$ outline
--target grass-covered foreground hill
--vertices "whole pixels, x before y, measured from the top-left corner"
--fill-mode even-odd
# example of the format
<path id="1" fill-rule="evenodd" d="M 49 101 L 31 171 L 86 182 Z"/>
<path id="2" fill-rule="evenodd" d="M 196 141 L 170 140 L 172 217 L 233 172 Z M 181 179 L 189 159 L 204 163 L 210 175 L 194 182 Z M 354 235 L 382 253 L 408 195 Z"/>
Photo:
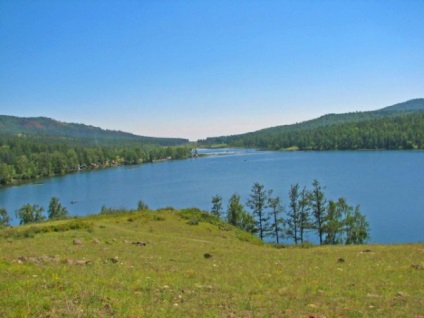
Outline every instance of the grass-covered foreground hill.
<path id="1" fill-rule="evenodd" d="M 424 244 L 399 245 L 331 246 L 304 248 L 291 247 L 278 249 L 261 243 L 256 238 L 218 221 L 207 214 L 190 210 L 160 210 L 94 216 L 0 230 L 0 317 L 283 317 L 424 317 Z"/>

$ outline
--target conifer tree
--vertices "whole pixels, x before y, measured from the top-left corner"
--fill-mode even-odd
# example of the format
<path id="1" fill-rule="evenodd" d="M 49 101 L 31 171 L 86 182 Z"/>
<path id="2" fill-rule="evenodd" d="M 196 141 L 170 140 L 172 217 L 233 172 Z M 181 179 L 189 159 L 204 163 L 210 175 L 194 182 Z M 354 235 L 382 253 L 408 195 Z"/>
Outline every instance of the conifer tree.
<path id="1" fill-rule="evenodd" d="M 313 223 L 313 228 L 317 231 L 319 239 L 320 245 L 322 245 L 324 241 L 324 228 L 327 216 L 327 201 L 323 192 L 323 188 L 317 180 L 314 180 L 312 186 L 313 184 L 313 188 L 310 194 L 310 203 L 312 211 Z"/>
<path id="2" fill-rule="evenodd" d="M 253 210 L 253 215 L 256 219 L 256 223 L 259 234 L 260 239 L 263 240 L 266 235 L 269 228 L 268 222 L 269 218 L 268 214 L 265 209 L 267 208 L 267 200 L 268 200 L 266 192 L 264 189 L 264 186 L 257 182 L 252 186 L 250 197 L 247 202 L 247 206 L 248 206 Z"/>
<path id="3" fill-rule="evenodd" d="M 304 238 L 305 232 L 311 228 L 310 210 L 309 197 L 309 193 L 305 186 L 299 194 L 298 209 L 299 207 L 299 237 L 300 243 L 304 243 Z"/>
<path id="4" fill-rule="evenodd" d="M 272 222 L 271 226 L 270 227 L 270 235 L 275 237 L 277 245 L 281 242 L 279 240 L 283 233 L 284 220 L 280 216 L 280 215 L 283 211 L 283 206 L 281 205 L 281 201 L 279 197 L 271 197 L 272 193 L 272 189 L 271 191 L 269 191 L 268 203 L 271 210 Z"/>
<path id="5" fill-rule="evenodd" d="M 211 214 L 219 218 L 221 217 L 222 209 L 222 198 L 220 195 L 216 195 L 212 197 L 211 204 L 212 202 Z"/>
<path id="6" fill-rule="evenodd" d="M 287 212 L 287 233 L 286 231 L 288 237 L 292 238 L 296 246 L 298 244 L 299 236 L 300 215 L 299 206 L 299 185 L 296 183 L 295 185 L 291 185 L 289 192 L 289 208 Z"/>

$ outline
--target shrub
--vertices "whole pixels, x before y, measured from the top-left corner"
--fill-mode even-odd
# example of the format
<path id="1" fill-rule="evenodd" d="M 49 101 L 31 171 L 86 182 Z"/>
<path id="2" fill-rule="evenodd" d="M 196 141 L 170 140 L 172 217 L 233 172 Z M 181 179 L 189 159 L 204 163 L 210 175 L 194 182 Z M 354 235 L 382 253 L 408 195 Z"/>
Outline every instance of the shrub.
<path id="1" fill-rule="evenodd" d="M 207 212 L 201 210 L 197 208 L 190 208 L 186 209 L 180 210 L 179 214 L 181 218 L 189 220 L 196 220 L 199 222 L 205 222 L 216 225 L 222 224 L 222 221 L 221 221 L 215 216 Z"/>
<path id="2" fill-rule="evenodd" d="M 188 221 L 187 224 L 192 225 L 198 225 L 199 224 L 199 220 L 195 219 L 192 219 Z"/>
<path id="3" fill-rule="evenodd" d="M 133 211 L 128 209 L 122 208 L 109 208 L 105 206 L 102 206 L 100 213 L 100 214 L 104 215 L 105 214 L 115 214 L 126 213 L 133 212 Z"/>
<path id="4" fill-rule="evenodd" d="M 310 248 L 314 246 L 314 244 L 308 241 L 306 241 L 302 242 L 299 246 L 301 248 L 306 248 L 304 249 Z"/>
<path id="5" fill-rule="evenodd" d="M 84 229 L 88 231 L 93 231 L 93 224 L 91 223 L 83 222 L 79 220 L 74 220 L 59 224 L 39 226 L 33 226 L 26 228 L 22 229 L 21 227 L 10 228 L 6 230 L 2 231 L 1 236 L 8 238 L 33 238 L 36 234 L 54 232 L 62 232 L 74 230 L 79 230 Z"/>

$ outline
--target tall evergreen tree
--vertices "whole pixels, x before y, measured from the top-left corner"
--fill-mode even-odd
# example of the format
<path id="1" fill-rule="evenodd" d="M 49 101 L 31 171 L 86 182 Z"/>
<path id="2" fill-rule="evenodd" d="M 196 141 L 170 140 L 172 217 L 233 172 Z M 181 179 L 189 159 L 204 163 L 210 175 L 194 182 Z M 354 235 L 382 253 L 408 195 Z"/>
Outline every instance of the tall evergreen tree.
<path id="1" fill-rule="evenodd" d="M 313 184 L 313 188 L 310 194 L 310 202 L 312 210 L 313 221 L 313 225 L 318 234 L 320 245 L 322 245 L 324 241 L 324 228 L 326 220 L 327 214 L 327 201 L 323 192 L 323 188 L 317 180 L 314 180 L 312 186 Z"/>
<path id="2" fill-rule="evenodd" d="M 283 231 L 284 222 L 283 218 L 280 217 L 280 215 L 283 211 L 283 206 L 281 205 L 281 201 L 279 197 L 271 197 L 272 191 L 269 192 L 268 203 L 269 207 L 271 208 L 272 222 L 270 229 L 270 234 L 276 239 L 276 243 L 279 244 L 279 239 L 282 235 Z"/>
<path id="3" fill-rule="evenodd" d="M 292 238 L 296 246 L 298 244 L 299 236 L 300 215 L 299 206 L 299 185 L 296 183 L 295 185 L 291 185 L 289 192 L 289 209 L 287 212 L 287 233 L 286 231 L 288 237 Z"/>
<path id="4" fill-rule="evenodd" d="M 247 206 L 251 208 L 253 212 L 253 216 L 256 217 L 256 221 L 257 227 L 261 241 L 265 237 L 268 230 L 268 223 L 269 217 L 265 209 L 267 208 L 267 195 L 265 189 L 264 191 L 264 186 L 257 182 L 255 182 L 251 189 L 251 193 L 247 202 Z"/>
<path id="5" fill-rule="evenodd" d="M 306 231 L 311 228 L 310 211 L 309 197 L 309 193 L 305 186 L 299 194 L 298 209 L 299 207 L 299 239 L 302 244 L 304 241 L 304 236 Z"/>
<path id="6" fill-rule="evenodd" d="M 219 218 L 221 217 L 222 209 L 222 198 L 221 196 L 217 194 L 218 195 L 213 196 L 211 202 L 212 203 L 211 214 L 217 216 L 215 217 Z"/>

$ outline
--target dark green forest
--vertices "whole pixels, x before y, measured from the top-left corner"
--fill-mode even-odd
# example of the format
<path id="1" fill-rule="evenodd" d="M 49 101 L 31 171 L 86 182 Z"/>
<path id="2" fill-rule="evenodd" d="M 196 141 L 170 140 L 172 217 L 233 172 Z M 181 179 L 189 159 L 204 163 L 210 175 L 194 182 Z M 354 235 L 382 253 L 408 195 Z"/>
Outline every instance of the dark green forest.
<path id="1" fill-rule="evenodd" d="M 297 124 L 274 127 L 254 132 L 238 135 L 208 138 L 198 142 L 206 147 L 216 145 L 225 145 L 233 147 L 243 147 L 278 150 L 283 149 L 316 150 L 345 150 L 368 149 L 424 149 L 424 99 L 416 99 L 388 107 L 376 111 L 341 114 L 329 114 L 316 119 Z"/>
<path id="2" fill-rule="evenodd" d="M 153 162 L 157 160 L 182 159 L 191 156 L 191 149 L 188 145 L 188 139 L 172 138 L 160 138 L 139 136 L 119 131 L 106 130 L 96 127 L 80 124 L 66 123 L 43 117 L 31 118 L 24 118 L 9 116 L 0 116 L 0 184 L 5 184 L 15 181 L 20 181 L 65 174 L 85 170 L 109 167 Z"/>
<path id="3" fill-rule="evenodd" d="M 153 162 L 157 160 L 178 159 L 188 158 L 191 154 L 191 149 L 188 145 L 172 146 L 162 146 L 154 144 L 147 144 L 135 141 L 121 140 L 121 142 L 105 141 L 98 145 L 93 145 L 91 140 L 42 135 L 22 135 L 18 136 L 4 133 L 0 135 L 0 184 L 6 184 L 13 181 L 19 181 L 66 174 L 83 170 L 101 168 L 122 165 L 128 165 Z"/>
<path id="4" fill-rule="evenodd" d="M 332 125 L 311 129 L 286 132 L 259 132 L 236 136 L 211 138 L 201 142 L 204 146 L 211 146 L 215 144 L 223 144 L 233 147 L 240 147 L 278 150 L 283 149 L 306 150 L 346 150 L 369 149 L 385 149 L 389 150 L 402 149 L 424 149 L 424 113 L 362 121 L 355 123 L 349 123 L 337 125 Z"/>

